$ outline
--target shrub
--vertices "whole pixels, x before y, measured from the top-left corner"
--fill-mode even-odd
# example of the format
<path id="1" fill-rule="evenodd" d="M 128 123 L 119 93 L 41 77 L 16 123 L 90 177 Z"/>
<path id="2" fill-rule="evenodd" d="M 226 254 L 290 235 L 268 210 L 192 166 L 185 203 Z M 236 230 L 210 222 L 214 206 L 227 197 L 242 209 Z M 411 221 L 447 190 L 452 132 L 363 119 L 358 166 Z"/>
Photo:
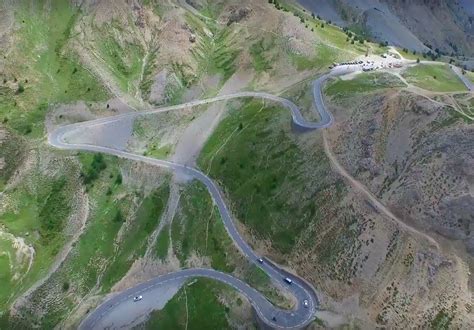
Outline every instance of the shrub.
<path id="1" fill-rule="evenodd" d="M 19 83 L 21 84 L 18 85 L 17 94 L 19 94 L 23 93 L 25 89 L 24 88 L 23 84 Z"/>
<path id="2" fill-rule="evenodd" d="M 122 183 L 122 176 L 120 172 L 117 176 L 116 181 L 115 179 L 115 183 L 118 185 L 121 185 Z"/>

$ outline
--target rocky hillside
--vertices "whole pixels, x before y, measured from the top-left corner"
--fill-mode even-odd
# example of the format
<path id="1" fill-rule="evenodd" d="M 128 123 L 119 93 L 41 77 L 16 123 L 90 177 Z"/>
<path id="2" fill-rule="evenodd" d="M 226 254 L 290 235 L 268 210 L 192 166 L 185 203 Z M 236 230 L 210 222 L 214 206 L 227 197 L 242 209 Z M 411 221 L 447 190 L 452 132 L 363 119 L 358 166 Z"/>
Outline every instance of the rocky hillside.
<path id="1" fill-rule="evenodd" d="M 320 1 L 298 0 L 298 2 L 308 9 L 324 18 L 342 26 L 347 26 L 354 30 L 365 34 L 377 40 L 419 52 L 428 51 L 427 46 L 434 50 L 439 49 L 442 53 L 470 56 L 474 56 L 474 21 L 473 6 L 472 1 L 430 0 L 416 0 L 412 1 L 396 0 L 359 0 L 355 1 L 337 0 L 324 0 Z"/>
<path id="2" fill-rule="evenodd" d="M 424 97 L 403 92 L 376 94 L 369 98 L 351 98 L 351 110 L 343 114 L 336 110 L 341 116 L 336 129 L 332 130 L 331 143 L 336 150 L 343 166 L 385 201 L 402 218 L 422 228 L 427 228 L 451 239 L 463 241 L 470 253 L 474 253 L 474 238 L 472 229 L 474 209 L 474 199 L 469 188 L 472 184 L 474 155 L 470 146 L 474 143 L 472 122 L 464 118 L 452 108 L 441 103 L 436 103 Z M 472 99 L 467 93 L 467 103 Z"/>
<path id="3" fill-rule="evenodd" d="M 275 304 L 286 307 L 296 303 L 279 292 L 263 273 L 244 258 L 229 238 L 207 190 L 198 183 L 151 166 L 104 155 L 52 149 L 45 141 L 47 132 L 60 125 L 244 90 L 261 90 L 283 95 L 301 105 L 306 116 L 312 108 L 311 78 L 327 71 L 331 63 L 384 54 L 388 49 L 377 44 L 350 39 L 342 30 L 290 5 L 260 0 L 182 0 L 87 0 L 26 0 L 1 3 L 0 18 L 0 229 L 0 279 L 9 285 L 0 285 L 0 328 L 76 328 L 80 321 L 106 297 L 158 275 L 190 267 L 210 267 L 234 275 L 261 291 Z M 288 111 L 268 101 L 242 99 L 140 117 L 91 128 L 69 137 L 76 142 L 106 145 L 142 155 L 198 166 L 221 185 L 242 234 L 261 255 L 267 256 L 316 286 L 324 311 L 313 325 L 361 327 L 468 327 L 472 319 L 469 276 L 471 260 L 462 248 L 472 243 L 471 199 L 468 188 L 472 181 L 472 124 L 455 115 L 472 112 L 472 98 L 466 94 L 430 95 L 430 101 L 405 89 L 400 77 L 373 74 L 356 85 L 328 87 L 327 94 L 338 123 L 326 136 L 319 131 L 302 133 L 293 129 Z M 189 307 L 189 322 L 199 328 L 253 328 L 249 302 L 233 290 L 211 281 L 198 281 L 195 285 L 171 289 L 162 297 L 164 309 L 131 321 L 123 327 L 185 328 L 182 316 Z M 370 198 L 348 182 L 335 165 L 338 159 L 346 170 L 405 222 L 397 222 L 376 208 Z M 449 248 L 438 249 L 423 235 L 425 230 Z M 436 104 L 453 101 L 464 110 L 456 112 Z M 378 23 L 378 10 L 372 9 L 365 20 Z M 399 36 L 407 36 L 422 48 L 415 35 L 406 30 Z M 451 240 L 463 241 L 460 249 L 451 249 Z M 400 23 L 393 8 L 393 30 Z M 333 8 L 331 2 L 320 1 L 321 8 Z M 348 94 L 334 96 L 342 90 Z"/>

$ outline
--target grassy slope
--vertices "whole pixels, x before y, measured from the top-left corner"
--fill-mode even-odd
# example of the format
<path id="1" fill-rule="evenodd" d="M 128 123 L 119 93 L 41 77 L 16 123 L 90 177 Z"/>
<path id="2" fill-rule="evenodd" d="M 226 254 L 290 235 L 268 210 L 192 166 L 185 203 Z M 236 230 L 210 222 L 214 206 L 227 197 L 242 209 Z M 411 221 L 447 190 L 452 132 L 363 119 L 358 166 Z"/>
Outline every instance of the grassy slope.
<path id="1" fill-rule="evenodd" d="M 211 198 L 207 190 L 202 184 L 195 181 L 189 186 L 186 189 L 180 198 L 180 210 L 173 221 L 171 229 L 171 239 L 174 251 L 183 265 L 193 252 L 203 256 L 209 256 L 212 268 L 227 272 L 233 271 L 235 267 L 234 257 L 238 254 L 223 225 L 218 211 L 215 207 Z"/>
<path id="2" fill-rule="evenodd" d="M 134 96 L 137 91 L 136 87 L 140 84 L 143 62 L 145 54 L 142 46 L 137 43 L 126 41 L 121 41 L 118 36 L 128 33 L 137 27 L 134 26 L 124 27 L 114 22 L 104 25 L 94 32 L 94 44 L 102 59 L 105 61 L 113 76 L 122 90 Z M 92 22 L 91 26 L 95 26 Z"/>
<path id="3" fill-rule="evenodd" d="M 238 219 L 254 230 L 258 237 L 270 239 L 274 247 L 285 254 L 291 251 L 298 238 L 312 221 L 318 221 L 319 208 L 329 196 L 325 191 L 328 187 L 328 180 L 323 169 L 328 161 L 319 153 L 314 153 L 310 161 L 305 153 L 295 142 L 294 138 L 288 130 L 291 124 L 290 117 L 286 110 L 272 106 L 262 107 L 260 102 L 255 101 L 246 104 L 242 109 L 234 110 L 222 121 L 206 144 L 198 161 L 199 166 L 205 171 L 209 169 L 211 177 L 217 179 L 226 189 L 230 199 L 234 204 L 234 211 Z M 234 134 L 233 138 L 218 152 L 222 142 L 227 140 L 230 134 Z M 314 169 L 307 171 L 308 161 L 315 165 Z M 320 184 L 310 187 L 311 183 L 318 180 Z M 341 191 L 337 189 L 333 192 L 338 195 Z"/>
<path id="4" fill-rule="evenodd" d="M 402 75 L 408 82 L 427 90 L 438 92 L 446 92 L 465 91 L 466 88 L 460 79 L 449 69 L 448 65 L 432 65 L 420 64 L 403 71 Z"/>
<path id="5" fill-rule="evenodd" d="M 15 41 L 6 55 L 1 54 L 7 68 L 2 74 L 3 84 L 0 90 L 0 117 L 5 125 L 18 134 L 26 135 L 28 139 L 23 141 L 16 137 L 17 143 L 14 150 L 6 144 L 1 153 L 8 153 L 9 172 L 14 171 L 23 155 L 21 146 L 29 147 L 30 152 L 38 152 L 46 156 L 49 151 L 30 145 L 29 138 L 44 136 L 44 118 L 48 109 L 48 104 L 55 103 L 72 102 L 76 100 L 95 101 L 104 100 L 108 94 L 97 82 L 76 60 L 75 56 L 68 51 L 66 46 L 73 26 L 79 14 L 79 10 L 62 1 L 18 1 L 12 8 L 18 29 L 14 31 Z M 34 167 L 16 187 L 5 191 L 5 195 L 14 202 L 14 208 L 9 208 L 0 215 L 0 221 L 9 232 L 26 238 L 26 242 L 34 247 L 36 251 L 34 263 L 28 275 L 20 285 L 16 284 L 9 287 L 0 298 L 0 306 L 4 306 L 7 297 L 24 289 L 47 270 L 66 238 L 60 234 L 69 214 L 73 188 L 73 177 L 77 169 L 67 165 L 52 176 L 46 175 L 41 167 Z M 2 186 L 6 183 L 8 173 L 2 173 Z M 45 11 L 45 6 L 51 8 Z"/>
<path id="6" fill-rule="evenodd" d="M 466 74 L 469 79 L 473 84 L 474 82 L 474 72 L 468 71 L 467 70 Z"/>
<path id="7" fill-rule="evenodd" d="M 58 324 L 75 306 L 75 301 L 82 298 L 92 290 L 107 293 L 113 285 L 124 276 L 135 259 L 143 255 L 146 247 L 147 238 L 158 223 L 168 197 L 168 186 L 164 185 L 146 197 L 142 196 L 140 192 L 134 193 L 122 185 L 117 163 L 114 158 L 104 157 L 105 167 L 94 180 L 89 183 L 88 187 L 90 199 L 94 201 L 94 206 L 89 216 L 87 228 L 65 261 L 46 283 L 33 293 L 31 299 L 34 303 L 27 309 L 22 310 L 18 317 L 10 321 L 15 323 L 34 324 L 46 328 L 50 328 Z M 93 156 L 89 154 L 82 154 L 81 158 L 85 172 L 93 163 Z M 119 232 L 128 217 L 132 217 L 124 232 L 119 236 Z M 137 197 L 141 202 L 138 206 L 134 206 L 134 201 Z M 56 298 L 51 302 L 52 293 Z"/>
<path id="8" fill-rule="evenodd" d="M 67 238 L 62 232 L 71 211 L 71 202 L 76 182 L 73 175 L 78 172 L 75 166 L 67 168 L 69 176 L 63 171 L 59 171 L 54 177 L 34 170 L 26 174 L 30 177 L 26 182 L 22 182 L 14 188 L 5 192 L 5 197 L 13 203 L 0 214 L 0 221 L 5 227 L 6 231 L 16 236 L 25 237 L 25 242 L 35 248 L 35 257 L 31 269 L 21 283 L 16 283 L 5 290 L 4 295 L 0 296 L 0 307 L 4 307 L 7 302 L 36 279 L 47 270 L 56 255 Z"/>
<path id="9" fill-rule="evenodd" d="M 43 119 L 50 103 L 67 102 L 78 100 L 93 101 L 103 100 L 108 96 L 103 87 L 98 84 L 94 77 L 79 64 L 75 56 L 65 49 L 71 34 L 71 30 L 80 12 L 66 2 L 58 0 L 51 1 L 51 11 L 43 10 L 46 0 L 32 2 L 28 1 L 23 1 L 16 6 L 15 19 L 19 24 L 20 29 L 16 32 L 18 41 L 14 45 L 6 60 L 9 69 L 6 73 L 7 84 L 11 87 L 9 91 L 4 90 L 4 96 L 0 105 L 0 117 L 11 127 L 23 134 L 43 135 Z M 20 82 L 24 87 L 24 92 L 20 93 L 14 92 Z"/>
<path id="10" fill-rule="evenodd" d="M 210 280 L 200 279 L 190 285 L 185 285 L 166 305 L 163 310 L 152 312 L 150 318 L 145 324 L 145 329 L 229 329 L 230 327 L 227 319 L 229 311 L 229 307 L 218 299 L 223 295 L 231 295 L 230 289 L 222 284 Z"/>
<path id="11" fill-rule="evenodd" d="M 4 140 L 0 142 L 0 159 L 3 159 L 3 166 L 0 173 L 0 191 L 3 191 L 8 181 L 12 176 L 21 162 L 25 154 L 25 143 L 21 137 L 9 130 L 0 126 L 0 132 L 5 131 L 0 134 L 5 134 Z"/>
<path id="12" fill-rule="evenodd" d="M 405 85 L 400 79 L 393 75 L 386 73 L 374 72 L 372 73 L 361 73 L 357 75 L 352 79 L 348 80 L 342 80 L 340 77 L 334 80 L 326 86 L 324 94 L 330 96 L 342 96 L 349 95 L 353 93 L 369 93 L 384 88 L 404 87 Z"/>

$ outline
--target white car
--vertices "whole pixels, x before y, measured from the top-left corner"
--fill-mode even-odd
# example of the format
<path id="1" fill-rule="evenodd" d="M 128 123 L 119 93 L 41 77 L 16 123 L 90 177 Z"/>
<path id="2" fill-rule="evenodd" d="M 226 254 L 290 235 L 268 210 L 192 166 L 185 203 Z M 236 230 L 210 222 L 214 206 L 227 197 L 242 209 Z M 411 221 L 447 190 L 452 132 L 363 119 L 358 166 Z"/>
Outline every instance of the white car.
<path id="1" fill-rule="evenodd" d="M 144 298 L 140 295 L 133 298 L 134 303 L 135 302 L 137 302 L 143 299 Z"/>
<path id="2" fill-rule="evenodd" d="M 309 305 L 308 300 L 304 300 L 303 302 L 303 306 L 306 308 L 308 308 Z"/>
<path id="3" fill-rule="evenodd" d="M 292 280 L 290 278 L 286 277 L 285 279 L 284 277 L 284 281 L 288 284 L 291 285 L 292 284 Z"/>

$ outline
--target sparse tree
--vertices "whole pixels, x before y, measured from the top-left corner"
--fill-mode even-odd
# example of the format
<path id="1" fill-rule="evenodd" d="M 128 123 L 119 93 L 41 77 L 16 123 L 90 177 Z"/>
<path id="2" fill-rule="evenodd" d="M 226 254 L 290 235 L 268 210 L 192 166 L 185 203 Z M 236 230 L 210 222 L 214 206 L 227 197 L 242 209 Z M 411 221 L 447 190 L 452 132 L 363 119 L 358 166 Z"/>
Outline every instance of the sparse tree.
<path id="1" fill-rule="evenodd" d="M 24 88 L 23 84 L 19 83 L 18 86 L 17 90 L 17 94 L 19 94 L 23 93 L 25 89 Z"/>

